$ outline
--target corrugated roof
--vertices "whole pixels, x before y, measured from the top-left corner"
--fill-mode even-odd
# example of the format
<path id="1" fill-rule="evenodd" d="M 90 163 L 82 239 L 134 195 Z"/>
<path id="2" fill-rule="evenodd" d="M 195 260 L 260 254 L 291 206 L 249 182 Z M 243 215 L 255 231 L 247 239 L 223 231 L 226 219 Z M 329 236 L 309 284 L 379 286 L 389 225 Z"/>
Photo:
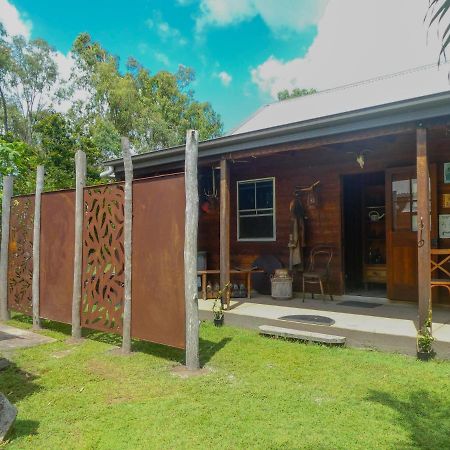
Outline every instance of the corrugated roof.
<path id="1" fill-rule="evenodd" d="M 439 65 L 435 64 L 412 69 L 401 72 L 351 84 L 305 96 L 272 103 L 261 108 L 243 123 L 229 134 L 235 135 L 309 120 L 362 109 L 409 99 L 418 98 L 432 94 L 450 91 L 450 83 L 449 79 L 450 63 Z"/>

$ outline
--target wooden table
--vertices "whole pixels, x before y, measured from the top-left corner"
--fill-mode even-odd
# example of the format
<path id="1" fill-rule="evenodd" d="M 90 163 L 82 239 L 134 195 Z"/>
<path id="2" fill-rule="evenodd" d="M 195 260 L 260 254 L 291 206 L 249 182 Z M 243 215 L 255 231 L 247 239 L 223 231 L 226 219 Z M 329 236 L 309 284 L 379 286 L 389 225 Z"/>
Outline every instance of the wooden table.
<path id="1" fill-rule="evenodd" d="M 260 269 L 244 269 L 240 270 L 234 269 L 230 271 L 230 275 L 234 274 L 238 274 L 245 275 L 246 277 L 247 298 L 250 299 L 251 297 L 251 275 L 254 273 L 264 273 L 264 270 Z M 203 300 L 207 300 L 207 275 L 219 275 L 221 270 L 202 270 L 197 272 L 200 277 L 201 275 L 201 284 L 202 296 Z M 227 296 L 227 304 L 229 304 L 229 296 Z"/>

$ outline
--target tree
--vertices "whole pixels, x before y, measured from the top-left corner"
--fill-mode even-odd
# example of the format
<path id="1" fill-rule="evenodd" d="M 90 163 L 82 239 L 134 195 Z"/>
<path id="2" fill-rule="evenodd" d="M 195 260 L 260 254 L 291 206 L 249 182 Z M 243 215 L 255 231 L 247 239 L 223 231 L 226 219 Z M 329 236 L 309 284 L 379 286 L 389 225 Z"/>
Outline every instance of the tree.
<path id="1" fill-rule="evenodd" d="M 5 134 L 9 132 L 8 123 L 8 109 L 6 97 L 6 89 L 7 77 L 10 71 L 12 64 L 11 53 L 11 49 L 9 44 L 7 41 L 7 35 L 5 30 L 2 24 L 0 22 L 0 100 L 2 105 L 3 119 L 3 131 Z"/>
<path id="2" fill-rule="evenodd" d="M 69 188 L 74 186 L 75 180 L 75 156 L 76 150 L 81 149 L 86 153 L 87 163 L 87 182 L 90 184 L 98 183 L 101 163 L 104 158 L 103 154 L 96 146 L 92 139 L 89 131 L 85 132 L 79 127 L 75 126 L 69 122 L 63 114 L 59 113 L 50 112 L 44 114 L 36 124 L 35 129 L 40 145 L 40 161 L 45 167 L 46 172 L 45 183 L 46 189 L 51 190 Z"/>
<path id="3" fill-rule="evenodd" d="M 317 93 L 317 90 L 313 88 L 307 89 L 294 88 L 290 93 L 287 89 L 286 89 L 282 91 L 278 92 L 277 96 L 279 101 L 285 100 L 291 98 L 299 97 Z"/>
<path id="4" fill-rule="evenodd" d="M 175 74 L 163 71 L 153 75 L 134 58 L 129 58 L 126 65 L 126 70 L 122 72 L 119 58 L 110 54 L 97 42 L 92 41 L 88 34 L 83 33 L 76 38 L 73 47 L 76 65 L 76 71 L 73 81 L 76 88 L 90 92 L 90 100 L 78 108 L 78 117 L 83 116 L 87 123 L 96 123 L 95 128 L 106 126 L 115 128 L 116 134 L 129 136 L 135 148 L 145 150 L 159 149 L 183 143 L 187 128 L 199 128 L 201 139 L 207 139 L 221 135 L 223 127 L 220 118 L 208 103 L 200 103 L 194 100 L 194 94 L 190 87 L 195 78 L 194 70 L 181 65 Z"/>
<path id="5" fill-rule="evenodd" d="M 54 50 L 43 40 L 39 39 L 28 41 L 23 36 L 15 36 L 12 38 L 11 51 L 11 65 L 9 78 L 10 84 L 10 95 L 12 102 L 17 109 L 20 110 L 25 121 L 25 135 L 20 137 L 29 144 L 33 144 L 33 129 L 37 116 L 48 104 L 48 99 L 55 84 L 58 78 L 57 66 L 53 58 L 55 54 Z"/>
<path id="6" fill-rule="evenodd" d="M 428 26 L 431 27 L 434 25 L 440 26 L 443 22 L 445 18 L 448 18 L 448 14 L 450 7 L 450 0 L 429 0 L 429 5 L 427 14 L 424 21 L 428 21 Z M 443 55 L 445 59 L 445 51 L 447 47 L 450 43 L 450 24 L 447 24 L 442 35 L 442 44 L 439 56 L 439 61 Z"/>
<path id="7" fill-rule="evenodd" d="M 34 178 L 29 175 L 33 172 L 37 164 L 38 157 L 36 151 L 31 147 L 23 142 L 12 139 L 6 136 L 0 136 L 0 182 L 3 175 L 15 175 L 14 188 L 16 194 L 22 194 L 32 192 L 34 184 Z M 1 197 L 1 188 L 0 190 L 0 199 Z"/>

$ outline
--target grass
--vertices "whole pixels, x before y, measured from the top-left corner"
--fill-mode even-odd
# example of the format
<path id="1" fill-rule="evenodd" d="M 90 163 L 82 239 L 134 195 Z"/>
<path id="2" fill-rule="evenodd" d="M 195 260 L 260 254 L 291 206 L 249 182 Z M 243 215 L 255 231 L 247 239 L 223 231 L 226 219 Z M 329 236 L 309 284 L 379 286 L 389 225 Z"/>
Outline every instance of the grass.
<path id="1" fill-rule="evenodd" d="M 92 332 L 80 346 L 64 343 L 70 328 L 48 322 L 45 334 L 55 337 L 58 342 L 16 352 L 10 356 L 13 363 L 7 371 L 0 373 L 0 388 L 18 407 L 19 413 L 14 430 L 6 447 L 13 449 L 189 449 L 193 448 L 254 449 L 317 449 L 418 448 L 441 449 L 450 448 L 450 363 L 437 361 L 426 363 L 405 356 L 342 348 L 331 348 L 260 337 L 255 332 L 227 327 L 217 329 L 206 323 L 201 326 L 201 355 L 209 373 L 196 378 L 182 379 L 172 374 L 170 368 L 184 361 L 181 351 L 141 342 L 134 342 L 135 353 L 128 357 L 112 355 L 108 350 L 120 342 L 116 336 Z M 16 326 L 29 327 L 28 319 L 18 315 L 11 323 Z"/>

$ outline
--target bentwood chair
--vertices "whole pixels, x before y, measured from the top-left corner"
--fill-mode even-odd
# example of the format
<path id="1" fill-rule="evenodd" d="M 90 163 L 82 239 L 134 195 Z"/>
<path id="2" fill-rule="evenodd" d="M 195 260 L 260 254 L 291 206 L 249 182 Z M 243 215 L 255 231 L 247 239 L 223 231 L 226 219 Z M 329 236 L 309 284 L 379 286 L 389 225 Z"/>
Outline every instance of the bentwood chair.
<path id="1" fill-rule="evenodd" d="M 330 265 L 333 257 L 333 249 L 328 246 L 316 246 L 311 251 L 309 268 L 302 274 L 303 298 L 303 303 L 305 300 L 305 288 L 306 284 L 319 284 L 321 294 L 324 295 L 324 284 L 325 284 L 331 300 L 333 300 L 333 296 L 329 291 Z M 312 298 L 314 298 L 314 293 L 312 293 Z"/>
<path id="2" fill-rule="evenodd" d="M 431 288 L 436 287 L 443 287 L 447 289 L 450 295 L 450 249 L 431 249 Z"/>

